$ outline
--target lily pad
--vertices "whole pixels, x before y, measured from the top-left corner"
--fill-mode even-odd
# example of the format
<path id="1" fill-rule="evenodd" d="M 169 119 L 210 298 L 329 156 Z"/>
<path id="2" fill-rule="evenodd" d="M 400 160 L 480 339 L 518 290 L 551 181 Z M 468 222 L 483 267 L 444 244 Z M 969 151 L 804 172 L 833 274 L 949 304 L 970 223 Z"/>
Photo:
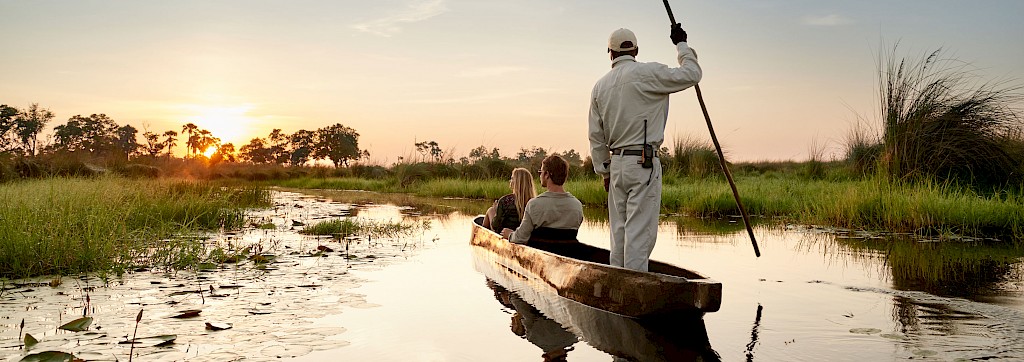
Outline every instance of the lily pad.
<path id="1" fill-rule="evenodd" d="M 143 346 L 141 347 L 151 346 L 156 347 L 160 347 L 172 344 L 176 339 L 178 335 L 160 335 L 158 336 L 154 336 L 138 338 L 131 340 L 118 342 L 118 344 L 135 344 Z"/>
<path id="2" fill-rule="evenodd" d="M 58 328 L 61 329 L 76 332 L 86 331 L 93 321 L 93 317 L 84 317 L 72 321 L 65 324 Z"/>
<path id="3" fill-rule="evenodd" d="M 24 362 L 71 362 L 76 360 L 75 356 L 64 352 L 52 351 L 43 352 L 29 355 L 27 355 L 19 361 Z"/>
<path id="4" fill-rule="evenodd" d="M 26 348 L 31 348 L 40 342 L 30 334 L 26 333 L 24 337 L 24 343 Z"/>
<path id="5" fill-rule="evenodd" d="M 205 325 L 206 330 L 217 331 L 229 329 L 233 328 L 232 327 L 232 325 L 228 323 L 221 323 L 213 322 L 215 323 L 207 322 L 206 321 Z"/>
<path id="6" fill-rule="evenodd" d="M 885 334 L 881 334 L 880 337 L 896 340 L 906 340 L 907 338 L 906 336 L 898 334 L 891 333 L 887 333 Z"/>
<path id="7" fill-rule="evenodd" d="M 175 315 L 170 318 L 179 318 L 177 319 L 189 318 L 198 317 L 202 311 L 200 310 L 185 310 L 176 315 Z"/>
<path id="8" fill-rule="evenodd" d="M 850 333 L 858 334 L 862 334 L 869 335 L 882 332 L 880 331 L 882 330 L 875 328 L 854 328 L 850 330 Z"/>
<path id="9" fill-rule="evenodd" d="M 916 350 L 912 351 L 913 354 L 919 356 L 934 356 L 938 354 L 938 352 L 931 350 Z"/>

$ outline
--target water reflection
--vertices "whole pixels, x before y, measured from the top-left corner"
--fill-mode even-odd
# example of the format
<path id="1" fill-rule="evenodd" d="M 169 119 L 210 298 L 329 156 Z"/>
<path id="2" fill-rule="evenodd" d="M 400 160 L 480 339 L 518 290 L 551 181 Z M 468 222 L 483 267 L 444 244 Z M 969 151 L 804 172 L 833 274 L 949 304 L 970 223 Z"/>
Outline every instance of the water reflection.
<path id="1" fill-rule="evenodd" d="M 1013 281 L 1020 280 L 1024 251 L 1021 247 L 1011 244 L 984 242 L 920 242 L 907 237 L 891 236 L 880 238 L 853 238 L 840 236 L 833 239 L 836 244 L 858 256 L 883 259 L 882 267 L 891 279 L 892 287 L 898 290 L 923 291 L 940 296 L 965 298 L 979 301 L 1008 292 L 1007 287 L 1012 287 Z"/>
<path id="2" fill-rule="evenodd" d="M 496 299 L 504 306 L 514 312 L 511 318 L 510 327 L 512 333 L 531 342 L 544 352 L 541 356 L 544 361 L 565 361 L 569 351 L 573 350 L 572 345 L 578 342 L 578 338 L 573 334 L 565 329 L 558 323 L 546 317 L 537 309 L 523 300 L 517 295 L 509 291 L 488 278 L 487 285 L 493 292 Z"/>
<path id="3" fill-rule="evenodd" d="M 761 320 L 763 309 L 762 305 L 758 304 L 755 320 L 752 329 L 750 342 L 747 344 L 747 348 L 745 353 L 747 362 L 753 361 L 754 354 L 754 350 L 758 342 L 758 337 Z"/>
<path id="4" fill-rule="evenodd" d="M 649 321 L 640 321 L 593 308 L 559 296 L 554 292 L 541 287 L 531 285 L 513 272 L 488 259 L 484 250 L 474 246 L 474 266 L 487 277 L 487 286 L 493 290 L 495 298 L 504 306 L 514 311 L 511 326 L 512 332 L 523 337 L 543 350 L 543 361 L 564 361 L 578 339 L 609 355 L 609 359 L 615 361 L 721 361 L 720 356 L 711 348 L 703 318 L 690 315 L 672 315 Z"/>

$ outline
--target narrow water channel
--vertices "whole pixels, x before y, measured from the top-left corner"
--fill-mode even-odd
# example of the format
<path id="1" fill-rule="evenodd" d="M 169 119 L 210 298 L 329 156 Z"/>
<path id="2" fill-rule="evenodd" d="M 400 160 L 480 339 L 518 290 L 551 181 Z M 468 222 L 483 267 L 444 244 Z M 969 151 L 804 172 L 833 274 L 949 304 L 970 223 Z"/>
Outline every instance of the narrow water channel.
<path id="1" fill-rule="evenodd" d="M 659 229 L 659 241 L 652 258 L 698 271 L 723 283 L 722 309 L 699 320 L 669 320 L 652 326 L 587 308 L 556 296 L 532 293 L 489 272 L 469 243 L 471 220 L 488 202 L 415 198 L 354 192 L 278 192 L 274 209 L 253 211 L 254 224 L 273 222 L 277 229 L 213 234 L 207 242 L 223 246 L 262 245 L 275 259 L 258 269 L 247 262 L 200 272 L 137 271 L 120 279 L 102 280 L 94 276 L 66 277 L 59 287 L 47 287 L 48 278 L 8 282 L 0 299 L 0 360 L 17 361 L 29 353 L 52 350 L 66 351 L 89 360 L 126 361 L 130 348 L 120 343 L 130 336 L 138 310 L 146 310 L 137 336 L 176 335 L 173 345 L 137 345 L 135 361 L 222 361 L 253 360 L 338 361 L 540 361 L 563 354 L 567 361 L 678 360 L 720 358 L 725 361 L 843 361 L 1024 359 L 1024 252 L 1014 247 L 943 245 L 803 228 L 757 227 L 762 258 L 755 258 L 741 225 L 730 221 L 665 217 Z M 414 223 L 429 222 L 430 230 L 403 240 L 351 240 L 346 251 L 341 241 L 298 235 L 296 225 L 343 217 Z M 596 246 L 607 246 L 607 224 L 595 212 L 581 230 L 580 240 Z M 56 326 L 86 314 L 96 318 L 89 332 L 57 332 Z M 19 323 L 24 317 L 27 331 L 42 341 L 30 352 L 18 348 Z M 202 310 L 198 318 L 171 318 L 185 310 Z M 206 330 L 205 322 L 231 326 L 230 330 Z M 320 245 L 332 248 L 330 252 L 316 254 Z"/>

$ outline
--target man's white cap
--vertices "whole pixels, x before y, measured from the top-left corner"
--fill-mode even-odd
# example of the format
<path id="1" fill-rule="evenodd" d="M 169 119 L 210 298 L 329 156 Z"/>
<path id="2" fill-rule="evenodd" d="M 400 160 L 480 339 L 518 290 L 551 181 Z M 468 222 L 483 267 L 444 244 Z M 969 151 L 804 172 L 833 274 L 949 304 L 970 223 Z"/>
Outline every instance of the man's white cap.
<path id="1" fill-rule="evenodd" d="M 608 48 L 611 51 L 621 52 L 622 51 L 629 51 L 637 49 L 637 39 L 633 32 L 628 29 L 621 28 L 614 31 L 610 36 Z"/>

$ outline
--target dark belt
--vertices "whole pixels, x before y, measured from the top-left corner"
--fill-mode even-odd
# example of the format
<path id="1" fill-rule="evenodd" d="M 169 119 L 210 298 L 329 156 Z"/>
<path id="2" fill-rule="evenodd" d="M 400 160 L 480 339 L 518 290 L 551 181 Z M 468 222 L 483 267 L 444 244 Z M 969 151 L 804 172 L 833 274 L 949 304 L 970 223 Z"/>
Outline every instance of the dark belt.
<path id="1" fill-rule="evenodd" d="M 619 149 L 615 150 L 612 150 L 612 154 L 614 155 L 629 156 L 640 156 L 644 155 L 642 150 Z M 654 152 L 654 157 L 658 157 L 656 152 Z"/>

